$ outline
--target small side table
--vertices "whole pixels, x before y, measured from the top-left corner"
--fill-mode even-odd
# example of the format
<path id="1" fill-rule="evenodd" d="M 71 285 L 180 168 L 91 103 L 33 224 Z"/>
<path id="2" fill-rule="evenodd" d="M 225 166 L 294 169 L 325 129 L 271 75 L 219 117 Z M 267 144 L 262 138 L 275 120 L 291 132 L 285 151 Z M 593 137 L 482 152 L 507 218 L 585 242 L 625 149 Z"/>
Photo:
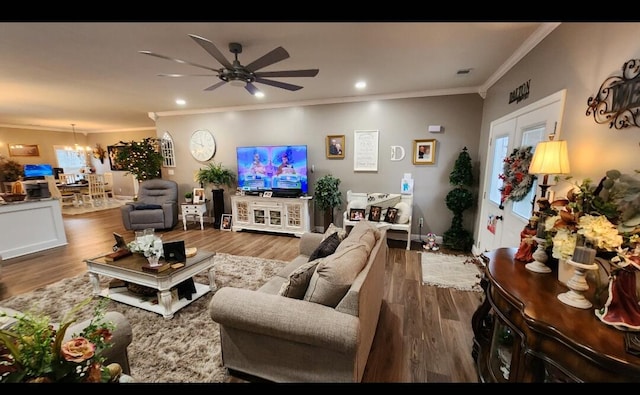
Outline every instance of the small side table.
<path id="1" fill-rule="evenodd" d="M 204 216 L 207 211 L 206 202 L 200 203 L 181 203 L 181 210 L 184 230 L 187 230 L 187 216 L 198 216 L 200 224 L 202 231 L 204 228 Z"/>

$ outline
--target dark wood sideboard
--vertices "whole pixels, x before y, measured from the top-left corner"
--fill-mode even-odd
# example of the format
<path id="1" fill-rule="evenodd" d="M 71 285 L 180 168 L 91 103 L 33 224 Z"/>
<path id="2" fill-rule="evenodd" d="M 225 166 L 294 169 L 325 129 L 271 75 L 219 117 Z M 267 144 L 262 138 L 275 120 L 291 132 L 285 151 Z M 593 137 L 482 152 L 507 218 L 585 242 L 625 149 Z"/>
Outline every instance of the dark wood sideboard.
<path id="1" fill-rule="evenodd" d="M 477 365 L 478 376 L 481 382 L 640 382 L 640 357 L 625 352 L 625 333 L 599 321 L 594 312 L 594 308 L 582 309 L 571 307 L 557 299 L 558 294 L 565 292 L 569 289 L 557 280 L 557 272 L 542 274 L 527 270 L 524 263 L 514 259 L 516 248 L 501 248 L 484 254 L 488 258 L 481 284 L 485 292 L 485 299 L 472 318 L 474 341 L 472 353 Z M 585 295 L 589 301 L 593 301 L 593 288 L 592 284 Z"/>

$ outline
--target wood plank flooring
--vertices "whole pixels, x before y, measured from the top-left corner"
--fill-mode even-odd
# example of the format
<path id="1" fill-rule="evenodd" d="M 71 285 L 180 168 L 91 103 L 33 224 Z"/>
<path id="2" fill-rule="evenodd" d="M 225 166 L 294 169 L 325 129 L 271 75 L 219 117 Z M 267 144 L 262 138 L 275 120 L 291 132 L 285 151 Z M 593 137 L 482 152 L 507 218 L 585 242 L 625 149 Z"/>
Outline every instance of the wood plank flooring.
<path id="1" fill-rule="evenodd" d="M 422 284 L 419 251 L 421 247 L 416 241 L 407 252 L 404 242 L 391 240 L 388 261 L 386 266 L 385 293 L 376 335 L 362 382 L 381 383 L 477 383 L 478 379 L 471 354 L 473 339 L 471 316 L 483 299 L 482 293 L 439 288 Z M 124 230 L 119 209 L 63 217 L 69 245 L 4 261 L 0 270 L 0 305 L 3 299 L 31 291 L 57 281 L 87 272 L 83 259 L 109 251 L 114 243 L 112 232 L 119 232 L 128 242 L 134 238 L 133 232 Z M 206 223 L 204 231 L 194 222 L 190 222 L 185 232 L 181 222 L 172 231 L 160 232 L 164 241 L 184 240 L 187 246 L 231 254 L 251 256 L 289 261 L 298 254 L 299 239 L 293 236 L 262 233 L 221 231 Z M 243 381 L 231 378 L 230 383 Z"/>

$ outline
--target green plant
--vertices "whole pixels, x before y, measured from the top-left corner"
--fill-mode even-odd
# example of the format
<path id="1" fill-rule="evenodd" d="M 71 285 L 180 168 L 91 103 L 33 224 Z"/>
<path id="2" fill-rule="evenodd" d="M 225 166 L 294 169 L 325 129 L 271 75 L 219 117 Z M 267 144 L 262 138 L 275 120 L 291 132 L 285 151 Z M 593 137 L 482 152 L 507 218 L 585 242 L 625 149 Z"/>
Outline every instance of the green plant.
<path id="1" fill-rule="evenodd" d="M 5 182 L 11 182 L 18 181 L 22 177 L 23 171 L 23 166 L 19 163 L 13 160 L 4 158 L 5 157 L 0 156 L 0 181 Z"/>
<path id="2" fill-rule="evenodd" d="M 465 146 L 455 163 L 449 179 L 450 183 L 456 187 L 448 193 L 445 199 L 447 208 L 453 212 L 453 216 L 450 229 L 443 234 L 443 245 L 454 250 L 470 251 L 473 244 L 473 238 L 472 233 L 463 227 L 463 212 L 473 206 L 473 195 L 469 189 L 473 182 L 472 166 L 471 159 Z"/>
<path id="3" fill-rule="evenodd" d="M 318 208 L 322 211 L 329 215 L 328 221 L 333 222 L 333 212 L 335 208 L 340 206 L 342 202 L 341 198 L 342 196 L 339 187 L 341 180 L 329 174 L 318 179 L 315 184 L 314 189 L 314 199 Z M 329 226 L 328 222 L 325 226 Z"/>
<path id="4" fill-rule="evenodd" d="M 235 177 L 235 173 L 223 166 L 222 163 L 209 162 L 206 167 L 198 170 L 194 179 L 203 186 L 207 184 L 211 184 L 218 189 L 222 185 L 232 187 L 236 179 Z"/>
<path id="5" fill-rule="evenodd" d="M 116 158 L 117 162 L 127 170 L 127 174 L 133 174 L 139 182 L 147 180 L 161 177 L 161 169 L 163 162 L 163 157 L 160 151 L 159 140 L 160 139 L 149 137 L 139 141 L 132 141 L 124 145 L 118 152 Z"/>
<path id="6" fill-rule="evenodd" d="M 184 196 L 187 199 L 192 199 L 193 197 L 193 193 L 191 192 L 186 192 Z"/>

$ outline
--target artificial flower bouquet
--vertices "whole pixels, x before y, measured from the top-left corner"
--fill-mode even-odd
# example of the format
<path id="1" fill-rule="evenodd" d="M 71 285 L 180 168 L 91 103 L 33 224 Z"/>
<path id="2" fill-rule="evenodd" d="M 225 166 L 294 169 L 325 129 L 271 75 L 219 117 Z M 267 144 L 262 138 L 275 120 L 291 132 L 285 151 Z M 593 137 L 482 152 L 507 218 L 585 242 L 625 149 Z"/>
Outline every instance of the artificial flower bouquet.
<path id="1" fill-rule="evenodd" d="M 19 313 L 12 317 L 17 320 L 10 328 L 0 330 L 0 383 L 20 382 L 109 382 L 120 373 L 118 364 L 113 364 L 105 367 L 102 352 L 111 346 L 110 342 L 114 328 L 114 323 L 104 321 L 106 299 L 101 299 L 94 308 L 94 313 L 89 325 L 79 333 L 74 333 L 68 341 L 63 341 L 68 327 L 76 321 L 74 315 L 94 299 L 88 298 L 73 308 L 64 318 L 56 330 L 49 317 L 38 313 Z M 7 316 L 4 312 L 0 316 Z"/>

